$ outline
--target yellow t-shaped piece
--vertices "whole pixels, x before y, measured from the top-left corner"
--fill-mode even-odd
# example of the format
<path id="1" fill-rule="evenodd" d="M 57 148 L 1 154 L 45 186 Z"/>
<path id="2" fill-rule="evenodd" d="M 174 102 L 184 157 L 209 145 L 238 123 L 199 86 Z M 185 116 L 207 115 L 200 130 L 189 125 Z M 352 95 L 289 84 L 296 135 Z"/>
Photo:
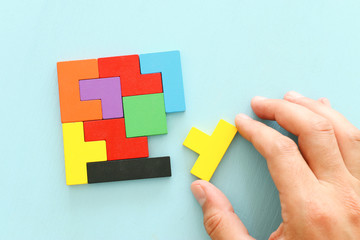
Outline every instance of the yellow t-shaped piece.
<path id="1" fill-rule="evenodd" d="M 212 135 L 210 136 L 197 129 L 193 127 L 190 131 L 183 144 L 185 146 L 190 149 L 199 154 L 199 156 L 191 170 L 191 173 L 201 179 L 208 181 L 210 180 L 217 167 L 229 146 L 233 139 L 237 131 L 236 127 L 229 123 L 221 119 L 215 129 Z"/>

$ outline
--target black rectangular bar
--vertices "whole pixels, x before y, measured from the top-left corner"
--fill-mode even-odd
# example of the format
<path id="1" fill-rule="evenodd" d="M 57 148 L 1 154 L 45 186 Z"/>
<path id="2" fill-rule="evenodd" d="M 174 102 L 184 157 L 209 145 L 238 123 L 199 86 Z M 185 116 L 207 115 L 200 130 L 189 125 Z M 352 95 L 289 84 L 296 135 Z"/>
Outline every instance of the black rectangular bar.
<path id="1" fill-rule="evenodd" d="M 88 183 L 93 183 L 106 182 L 128 180 L 151 178 L 164 177 L 170 177 L 171 173 L 170 156 L 165 157 L 147 158 L 128 159 L 122 160 L 118 160 L 95 162 L 87 162 L 87 169 Z"/>

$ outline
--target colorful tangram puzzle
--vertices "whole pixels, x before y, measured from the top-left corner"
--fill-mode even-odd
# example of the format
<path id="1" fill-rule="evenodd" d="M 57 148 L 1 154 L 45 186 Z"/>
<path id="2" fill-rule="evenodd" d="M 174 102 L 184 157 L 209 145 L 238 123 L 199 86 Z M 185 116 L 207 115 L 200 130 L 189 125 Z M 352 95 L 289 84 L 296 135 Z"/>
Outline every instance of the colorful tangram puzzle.
<path id="1" fill-rule="evenodd" d="M 94 59 L 61 62 L 57 63 L 61 118 L 63 133 L 66 179 L 67 185 L 161 177 L 171 176 L 170 157 L 161 157 L 149 158 L 148 143 L 148 136 L 166 134 L 167 130 L 166 113 L 185 111 L 185 104 L 180 55 L 179 51 L 172 51 L 137 55 L 132 55 Z"/>

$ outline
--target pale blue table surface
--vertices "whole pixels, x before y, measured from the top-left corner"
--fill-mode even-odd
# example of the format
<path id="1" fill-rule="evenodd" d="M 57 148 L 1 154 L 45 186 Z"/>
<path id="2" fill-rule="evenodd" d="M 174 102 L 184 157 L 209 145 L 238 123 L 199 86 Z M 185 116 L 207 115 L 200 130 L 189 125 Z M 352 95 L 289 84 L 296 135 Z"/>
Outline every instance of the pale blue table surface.
<path id="1" fill-rule="evenodd" d="M 232 123 L 236 113 L 243 112 L 253 116 L 249 103 L 252 96 L 259 95 L 280 99 L 287 90 L 296 90 L 312 98 L 328 97 L 333 106 L 360 127 L 359 94 L 360 82 L 360 2 L 356 0 L 297 0 L 293 1 L 283 0 L 191 1 L 114 1 L 37 0 L 33 1 L 2 1 L 0 11 L 0 55 L 0 112 L 1 154 L 0 177 L 0 239 L 97 239 L 182 240 L 209 239 L 202 225 L 202 213 L 190 190 L 190 183 L 196 179 L 189 172 L 198 155 L 181 145 L 191 127 L 196 126 L 210 135 L 221 117 Z M 164 51 L 180 49 L 182 62 L 187 112 L 168 115 L 168 135 L 149 137 L 150 156 L 171 155 L 173 174 L 171 178 L 129 181 L 77 186 L 66 186 L 65 178 L 56 68 L 57 61 Z M 278 194 L 270 177 L 265 161 L 247 141 L 237 135 L 214 175 L 211 181 L 227 195 L 251 234 L 258 239 L 266 239 L 282 222 Z"/>

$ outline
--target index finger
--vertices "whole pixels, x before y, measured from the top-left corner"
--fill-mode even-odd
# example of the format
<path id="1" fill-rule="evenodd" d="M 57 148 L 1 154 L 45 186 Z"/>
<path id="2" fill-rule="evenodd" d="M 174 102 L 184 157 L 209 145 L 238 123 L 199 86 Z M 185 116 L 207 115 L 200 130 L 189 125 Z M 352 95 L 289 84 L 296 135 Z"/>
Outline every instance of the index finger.
<path id="1" fill-rule="evenodd" d="M 295 142 L 272 128 L 267 126 L 264 124 L 254 120 L 243 114 L 238 114 L 235 119 L 236 126 L 240 134 L 246 139 L 251 142 L 260 154 L 267 160 L 268 168 L 281 197 L 281 195 L 297 195 L 303 193 L 311 186 L 318 181 L 302 156 Z"/>

